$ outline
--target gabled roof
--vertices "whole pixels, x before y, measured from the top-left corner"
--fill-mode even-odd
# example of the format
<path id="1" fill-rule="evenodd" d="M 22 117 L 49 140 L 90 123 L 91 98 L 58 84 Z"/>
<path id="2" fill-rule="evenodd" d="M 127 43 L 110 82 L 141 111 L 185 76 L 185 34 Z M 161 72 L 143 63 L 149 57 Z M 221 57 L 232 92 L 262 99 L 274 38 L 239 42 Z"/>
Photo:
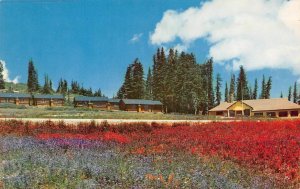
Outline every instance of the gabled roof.
<path id="1" fill-rule="evenodd" d="M 96 97 L 80 96 L 76 96 L 75 98 L 74 96 L 74 101 L 79 101 L 94 102 L 108 102 L 108 98 L 106 97 Z"/>
<path id="2" fill-rule="evenodd" d="M 34 97 L 36 99 L 64 99 L 64 96 L 62 95 L 57 95 L 43 94 L 45 95 L 41 94 L 35 94 Z"/>
<path id="3" fill-rule="evenodd" d="M 219 105 L 215 107 L 208 111 L 227 111 L 227 107 L 228 108 L 235 103 L 221 102 L 220 105 Z"/>
<path id="4" fill-rule="evenodd" d="M 113 103 L 119 103 L 121 99 L 109 99 L 108 102 Z"/>
<path id="5" fill-rule="evenodd" d="M 31 95 L 30 94 L 18 93 L 0 93 L 0 97 L 3 98 L 31 98 Z"/>
<path id="6" fill-rule="evenodd" d="M 122 100 L 125 104 L 134 105 L 162 105 L 162 103 L 160 101 L 152 100 L 136 99 L 122 99 Z"/>
<path id="7" fill-rule="evenodd" d="M 245 100 L 245 103 L 252 107 L 253 107 L 253 111 L 257 111 L 274 110 L 281 110 L 296 109 L 300 109 L 300 106 L 290 101 L 286 98 L 275 98 L 271 99 L 267 99 L 251 100 Z"/>
<path id="8" fill-rule="evenodd" d="M 294 103 L 290 101 L 286 98 L 275 98 L 271 99 L 265 99 L 247 100 L 243 100 L 243 103 L 247 104 L 247 105 L 252 107 L 254 109 L 251 111 L 264 111 L 285 110 L 296 109 L 300 109 L 300 105 Z M 223 102 L 218 106 L 208 111 L 227 111 L 227 109 L 235 103 L 236 103 L 236 101 L 232 103 Z"/>

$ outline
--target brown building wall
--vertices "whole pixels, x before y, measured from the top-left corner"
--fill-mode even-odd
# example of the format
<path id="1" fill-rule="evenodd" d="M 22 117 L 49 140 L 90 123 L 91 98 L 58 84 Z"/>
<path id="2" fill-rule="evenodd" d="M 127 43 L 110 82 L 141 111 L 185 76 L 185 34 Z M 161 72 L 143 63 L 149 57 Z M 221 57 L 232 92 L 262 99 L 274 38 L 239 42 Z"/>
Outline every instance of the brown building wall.
<path id="1" fill-rule="evenodd" d="M 161 106 L 163 105 L 154 105 L 152 108 L 152 112 L 162 112 L 163 107 Z"/>
<path id="2" fill-rule="evenodd" d="M 50 106 L 51 102 L 51 99 L 34 99 L 34 106 Z M 52 99 L 52 106 L 63 106 L 64 104 L 64 100 L 58 99 Z"/>
<path id="3" fill-rule="evenodd" d="M 119 103 L 110 103 L 111 110 L 120 110 L 120 106 Z"/>
<path id="4" fill-rule="evenodd" d="M 106 110 L 107 108 L 107 102 L 91 102 L 92 104 L 92 108 Z"/>
<path id="5" fill-rule="evenodd" d="M 80 101 L 75 101 L 74 104 L 75 107 L 89 107 L 89 103 L 91 106 L 91 108 L 100 109 L 106 110 L 107 108 L 107 102 L 96 102 Z"/>
<path id="6" fill-rule="evenodd" d="M 31 99 L 26 99 L 28 98 L 24 99 L 26 98 L 20 98 L 19 101 L 19 105 L 30 105 Z"/>
<path id="7" fill-rule="evenodd" d="M 154 113 L 162 112 L 162 105 L 140 105 L 141 111 L 142 112 L 156 112 Z M 137 112 L 139 107 L 139 105 L 138 104 L 132 105 L 127 104 L 126 106 L 122 100 L 120 103 L 120 110 L 127 111 L 133 111 Z"/>
<path id="8" fill-rule="evenodd" d="M 11 103 L 16 104 L 16 99 L 14 98 L 0 98 L 0 103 Z M 32 98 L 19 98 L 19 105 L 30 105 L 31 99 Z"/>

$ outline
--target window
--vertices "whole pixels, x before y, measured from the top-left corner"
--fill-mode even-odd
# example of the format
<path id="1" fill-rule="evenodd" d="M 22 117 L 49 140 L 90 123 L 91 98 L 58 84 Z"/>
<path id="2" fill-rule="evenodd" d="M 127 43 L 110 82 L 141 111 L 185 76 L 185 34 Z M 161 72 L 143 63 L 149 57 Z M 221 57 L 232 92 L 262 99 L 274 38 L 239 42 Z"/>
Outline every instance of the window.
<path id="1" fill-rule="evenodd" d="M 263 116 L 263 112 L 256 112 L 255 111 L 254 116 L 261 117 Z"/>
<path id="2" fill-rule="evenodd" d="M 298 113 L 299 114 L 297 110 L 293 111 L 290 112 L 290 113 L 292 117 L 298 117 Z"/>
<path id="3" fill-rule="evenodd" d="M 283 112 L 279 112 L 279 117 L 288 117 L 288 112 L 286 111 L 281 111 Z"/>
<path id="4" fill-rule="evenodd" d="M 232 117 L 236 116 L 235 115 L 235 112 L 232 110 L 229 111 L 229 116 Z"/>
<path id="5" fill-rule="evenodd" d="M 244 112 L 245 117 L 246 116 L 250 116 L 250 109 L 245 109 Z"/>
<path id="6" fill-rule="evenodd" d="M 276 117 L 276 113 L 274 112 L 267 112 L 267 116 L 270 117 Z"/>

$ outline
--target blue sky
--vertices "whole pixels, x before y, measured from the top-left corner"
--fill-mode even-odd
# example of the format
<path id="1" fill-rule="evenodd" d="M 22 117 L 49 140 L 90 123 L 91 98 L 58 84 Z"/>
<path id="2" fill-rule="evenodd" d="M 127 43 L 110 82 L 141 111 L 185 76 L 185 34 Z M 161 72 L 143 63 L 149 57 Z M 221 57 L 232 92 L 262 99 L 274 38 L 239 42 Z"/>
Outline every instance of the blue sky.
<path id="1" fill-rule="evenodd" d="M 211 55 L 211 47 L 213 43 L 206 37 L 200 37 L 188 42 L 181 36 L 177 35 L 173 41 L 166 41 L 158 37 L 158 41 L 153 41 L 153 36 L 157 34 L 158 23 L 163 23 L 167 10 L 172 10 L 179 14 L 184 12 L 191 7 L 200 7 L 200 0 L 171 0 L 167 1 L 155 0 L 135 0 L 67 1 L 42 1 L 36 0 L 17 1 L 1 0 L 0 5 L 0 60 L 5 61 L 11 79 L 20 75 L 20 82 L 26 82 L 28 61 L 32 58 L 39 74 L 40 83 L 43 84 L 44 74 L 48 74 L 56 86 L 61 76 L 69 81 L 76 80 L 82 83 L 85 87 L 100 88 L 106 95 L 111 96 L 116 93 L 123 81 L 126 68 L 135 58 L 139 58 L 144 65 L 145 73 L 152 64 L 152 57 L 158 47 L 162 46 L 169 48 L 180 43 L 187 51 L 195 54 L 200 64 Z M 281 66 L 272 68 L 268 67 L 251 68 L 248 73 L 249 81 L 253 82 L 255 77 L 261 78 L 263 74 L 273 76 L 273 82 L 272 97 L 279 97 L 281 91 L 287 94 L 288 86 L 298 79 L 298 73 L 292 74 L 292 68 L 277 69 Z M 228 79 L 231 72 L 228 67 L 230 60 L 220 60 L 224 65 L 217 63 L 215 73 L 220 72 L 224 81 Z"/>

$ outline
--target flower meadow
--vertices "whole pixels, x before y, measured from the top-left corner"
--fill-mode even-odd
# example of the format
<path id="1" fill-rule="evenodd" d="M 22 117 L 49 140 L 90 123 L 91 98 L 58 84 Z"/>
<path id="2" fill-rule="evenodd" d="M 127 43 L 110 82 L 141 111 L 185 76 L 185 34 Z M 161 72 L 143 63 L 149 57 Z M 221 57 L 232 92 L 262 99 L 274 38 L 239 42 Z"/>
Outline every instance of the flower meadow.
<path id="1" fill-rule="evenodd" d="M 68 124 L 50 121 L 39 123 L 26 122 L 12 120 L 8 121 L 0 121 L 0 188 L 136 188 L 241 188 L 300 188 L 300 120 L 253 121 L 231 122 L 215 122 L 203 124 L 179 123 L 174 124 L 142 123 L 122 123 L 113 125 L 106 122 L 100 123 L 93 122 L 88 123 Z"/>

